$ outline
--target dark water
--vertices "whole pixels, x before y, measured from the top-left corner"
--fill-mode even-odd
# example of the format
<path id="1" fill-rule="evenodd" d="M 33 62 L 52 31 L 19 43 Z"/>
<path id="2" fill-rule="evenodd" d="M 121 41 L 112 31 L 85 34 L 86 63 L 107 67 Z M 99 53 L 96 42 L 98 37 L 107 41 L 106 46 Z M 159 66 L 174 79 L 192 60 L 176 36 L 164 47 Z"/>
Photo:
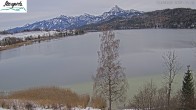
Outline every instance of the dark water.
<path id="1" fill-rule="evenodd" d="M 99 48 L 100 42 L 99 33 L 88 33 L 84 35 L 76 36 L 34 44 L 0 52 L 0 90 L 10 90 L 23 89 L 32 87 L 45 86 L 63 86 L 87 82 L 92 80 L 92 75 L 96 73 L 97 63 L 97 52 Z M 128 77 L 135 76 L 139 76 L 159 74 L 163 73 L 163 64 L 162 55 L 169 50 L 175 50 L 180 62 L 183 67 L 182 71 L 186 70 L 186 65 L 191 65 L 193 71 L 196 66 L 196 51 L 193 47 L 193 41 L 196 41 L 196 30 L 168 30 L 166 29 L 162 30 L 149 29 L 145 30 L 131 30 L 115 31 L 116 37 L 120 39 L 120 60 L 122 64 L 126 69 L 125 71 Z"/>

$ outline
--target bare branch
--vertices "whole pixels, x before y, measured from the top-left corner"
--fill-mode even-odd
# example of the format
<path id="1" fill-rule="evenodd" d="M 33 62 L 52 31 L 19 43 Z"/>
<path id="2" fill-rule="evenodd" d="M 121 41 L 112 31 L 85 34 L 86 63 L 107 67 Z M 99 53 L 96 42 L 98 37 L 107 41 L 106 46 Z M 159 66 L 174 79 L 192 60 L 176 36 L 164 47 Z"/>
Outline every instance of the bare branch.
<path id="1" fill-rule="evenodd" d="M 122 101 L 125 97 L 127 91 L 128 85 L 126 78 L 126 76 L 124 72 L 124 68 L 123 68 L 118 60 L 119 54 L 118 49 L 119 51 L 119 46 L 120 40 L 116 39 L 115 38 L 115 34 L 111 31 L 104 31 L 102 35 L 100 35 L 101 40 L 100 51 L 98 51 L 98 61 L 99 65 L 97 69 L 97 73 L 95 78 L 94 79 L 94 88 L 93 86 L 94 91 L 97 95 L 102 96 L 108 100 L 109 105 L 109 109 L 111 110 L 111 106 L 112 102 L 117 101 Z"/>
<path id="2" fill-rule="evenodd" d="M 164 77 L 164 78 L 166 81 L 167 86 L 168 88 L 167 97 L 168 109 L 170 106 L 170 100 L 172 88 L 172 85 L 174 81 L 175 77 L 178 73 L 181 68 L 180 64 L 178 63 L 177 58 L 178 58 L 175 52 L 176 51 L 168 51 L 163 57 L 165 69 L 166 71 Z"/>

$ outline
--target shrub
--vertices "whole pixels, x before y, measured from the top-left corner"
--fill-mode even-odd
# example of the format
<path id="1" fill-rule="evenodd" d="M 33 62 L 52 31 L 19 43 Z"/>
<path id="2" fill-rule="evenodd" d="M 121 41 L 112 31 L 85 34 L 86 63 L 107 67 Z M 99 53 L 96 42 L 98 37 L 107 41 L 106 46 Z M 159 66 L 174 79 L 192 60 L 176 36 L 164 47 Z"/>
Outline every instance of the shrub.
<path id="1" fill-rule="evenodd" d="M 79 106 L 83 108 L 86 108 L 88 105 L 90 100 L 90 96 L 88 95 L 81 95 L 80 97 L 80 101 L 78 103 Z"/>
<path id="2" fill-rule="evenodd" d="M 107 104 L 105 99 L 101 97 L 97 96 L 91 98 L 91 103 L 90 103 L 93 108 L 97 108 L 102 109 L 106 108 Z"/>

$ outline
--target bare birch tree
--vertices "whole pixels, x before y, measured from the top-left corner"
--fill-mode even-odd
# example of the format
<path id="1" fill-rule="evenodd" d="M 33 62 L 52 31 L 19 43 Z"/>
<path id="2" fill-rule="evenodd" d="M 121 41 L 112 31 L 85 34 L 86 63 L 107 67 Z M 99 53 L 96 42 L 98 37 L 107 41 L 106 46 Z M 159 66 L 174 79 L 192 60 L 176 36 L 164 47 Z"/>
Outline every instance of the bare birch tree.
<path id="1" fill-rule="evenodd" d="M 167 95 L 167 106 L 169 110 L 170 107 L 170 101 L 171 97 L 172 85 L 174 81 L 175 77 L 181 68 L 180 65 L 177 60 L 177 56 L 175 52 L 176 51 L 168 51 L 163 57 L 165 67 L 166 71 L 164 75 L 164 79 L 166 80 L 167 88 L 168 88 Z"/>
<path id="2" fill-rule="evenodd" d="M 98 51 L 98 60 L 99 66 L 98 66 L 96 75 L 94 79 L 94 91 L 97 95 L 101 96 L 106 99 L 109 105 L 109 110 L 111 110 L 112 106 L 112 102 L 120 102 L 124 100 L 127 91 L 128 85 L 124 71 L 124 69 L 121 65 L 119 59 L 118 61 L 119 55 L 119 51 L 118 53 L 120 40 L 116 39 L 115 38 L 115 34 L 111 31 L 104 31 L 102 35 L 100 35 L 101 39 L 100 51 Z"/>

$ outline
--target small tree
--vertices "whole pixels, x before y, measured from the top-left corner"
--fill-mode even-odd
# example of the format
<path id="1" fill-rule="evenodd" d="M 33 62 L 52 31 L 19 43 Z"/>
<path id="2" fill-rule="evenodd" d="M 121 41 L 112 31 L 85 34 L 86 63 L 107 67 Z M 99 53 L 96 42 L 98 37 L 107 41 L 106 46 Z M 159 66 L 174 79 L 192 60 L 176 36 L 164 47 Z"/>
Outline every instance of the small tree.
<path id="1" fill-rule="evenodd" d="M 156 99 L 157 95 L 156 97 L 157 87 L 153 84 L 152 80 L 151 82 L 144 85 L 145 86 L 141 88 L 138 92 L 138 94 L 133 97 L 133 101 L 132 105 L 133 105 L 135 109 L 140 109 L 144 110 L 146 109 L 150 110 L 155 109 Z"/>
<path id="2" fill-rule="evenodd" d="M 99 96 L 95 96 L 91 97 L 91 100 L 90 105 L 94 108 L 105 109 L 107 105 L 106 100 L 103 98 Z"/>
<path id="3" fill-rule="evenodd" d="M 120 40 L 116 40 L 115 38 L 115 34 L 111 31 L 105 31 L 104 30 L 103 35 L 99 36 L 101 37 L 101 42 L 100 51 L 98 51 L 98 57 L 99 55 L 98 61 L 99 65 L 97 69 L 97 73 L 95 78 L 94 79 L 94 92 L 99 96 L 105 97 L 109 104 L 109 110 L 111 110 L 112 104 L 112 102 L 116 102 L 118 101 L 122 102 L 125 98 L 125 95 L 127 91 L 128 84 L 126 78 L 126 76 L 120 63 L 118 60 L 119 54 L 118 49 L 119 51 L 119 44 Z"/>
<path id="4" fill-rule="evenodd" d="M 183 79 L 182 93 L 181 93 L 182 95 L 181 100 L 182 108 L 185 110 L 193 109 L 194 107 L 194 83 L 192 74 L 189 68 L 191 67 L 189 66 L 187 66 L 188 70 L 187 69 L 187 73 L 185 73 L 184 80 Z"/>
<path id="5" fill-rule="evenodd" d="M 165 72 L 164 78 L 166 79 L 167 89 L 168 87 L 167 98 L 167 107 L 170 108 L 170 101 L 171 97 L 172 85 L 174 81 L 175 77 L 180 69 L 181 67 L 180 68 L 179 64 L 177 60 L 177 57 L 175 53 L 175 51 L 168 51 L 163 57 L 164 63 L 166 70 L 166 74 Z"/>
<path id="6" fill-rule="evenodd" d="M 162 108 L 162 110 L 165 110 L 167 106 L 167 90 L 168 90 L 166 86 L 164 86 L 159 89 L 157 91 L 156 106 L 156 108 Z"/>
<path id="7" fill-rule="evenodd" d="M 146 84 L 141 88 L 139 90 L 136 95 L 135 94 L 133 98 L 129 103 L 129 109 L 140 110 L 169 110 L 167 109 L 175 110 L 179 109 L 180 105 L 180 97 L 181 97 L 180 93 L 178 93 L 173 97 L 171 97 L 170 105 L 171 103 L 172 107 L 168 108 L 167 105 L 167 87 L 164 86 L 160 88 L 158 88 L 151 82 Z"/>

